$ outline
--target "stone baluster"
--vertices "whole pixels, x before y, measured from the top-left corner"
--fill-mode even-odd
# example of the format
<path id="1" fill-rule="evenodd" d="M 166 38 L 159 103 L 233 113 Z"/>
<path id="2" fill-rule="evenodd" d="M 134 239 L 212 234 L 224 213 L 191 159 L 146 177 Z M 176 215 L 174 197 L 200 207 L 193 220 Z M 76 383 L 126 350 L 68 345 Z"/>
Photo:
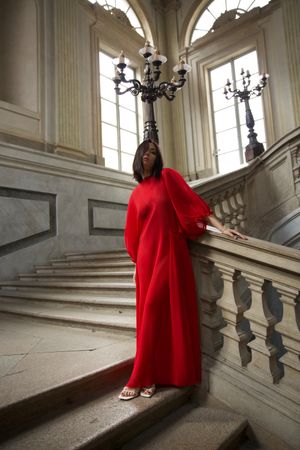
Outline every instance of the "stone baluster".
<path id="1" fill-rule="evenodd" d="M 229 196 L 229 203 L 231 211 L 231 227 L 235 229 L 237 229 L 239 224 L 238 217 L 238 209 L 235 198 L 235 189 L 232 189 L 232 190 Z"/>
<path id="2" fill-rule="evenodd" d="M 249 284 L 252 300 L 251 307 L 244 314 L 249 321 L 251 330 L 255 338 L 248 345 L 252 350 L 252 359 L 250 364 L 248 364 L 248 370 L 257 376 L 274 383 L 278 382 L 282 375 L 282 371 L 279 365 L 277 356 L 278 352 L 277 347 L 270 342 L 270 338 L 274 330 L 274 326 L 277 321 L 276 317 L 272 315 L 268 307 L 266 296 L 264 294 L 264 279 L 258 275 L 250 273 L 243 272 L 243 276 Z"/>
<path id="3" fill-rule="evenodd" d="M 221 315 L 216 303 L 217 299 L 220 297 L 220 293 L 215 285 L 213 281 L 214 271 L 214 263 L 202 258 L 193 251 L 192 250 L 192 256 L 193 266 L 195 275 L 198 303 L 200 309 L 201 325 L 201 344 L 203 353 L 210 355 L 214 354 L 222 346 L 223 342 L 222 336 L 219 331 L 222 321 Z"/>
<path id="4" fill-rule="evenodd" d="M 219 196 L 217 197 L 213 197 L 213 198 L 209 200 L 209 203 L 214 212 L 214 214 L 217 218 L 220 222 L 221 220 L 222 224 L 224 224 L 223 219 L 222 212 L 220 206 L 221 200 Z"/>
<path id="5" fill-rule="evenodd" d="M 299 314 L 300 297 L 299 290 L 281 284 L 273 281 L 272 286 L 276 288 L 283 306 L 283 316 L 281 321 L 275 325 L 275 330 L 281 334 L 283 344 L 286 350 L 285 354 L 279 359 L 284 365 L 284 376 L 279 384 L 286 386 L 295 390 L 299 396 L 300 363 L 300 333 L 297 315 L 297 312 Z"/>
<path id="6" fill-rule="evenodd" d="M 300 147 L 297 145 L 291 149 L 292 166 L 294 182 L 296 191 L 299 195 L 300 191 Z"/>
<path id="7" fill-rule="evenodd" d="M 219 355 L 239 366 L 246 366 L 252 357 L 247 346 L 250 337 L 249 332 L 243 330 L 240 326 L 244 318 L 244 312 L 247 307 L 243 301 L 237 287 L 241 275 L 241 273 L 229 265 L 217 262 L 217 266 L 221 273 L 223 279 L 224 287 L 222 297 L 216 302 L 221 309 L 223 318 L 226 324 L 226 326 L 220 330 L 223 335 L 224 343 Z"/>
<path id="8" fill-rule="evenodd" d="M 231 211 L 232 213 L 231 208 L 228 199 L 228 192 L 225 192 L 223 196 L 221 197 L 220 202 L 220 208 L 223 219 L 223 222 L 226 227 L 231 227 L 231 218 L 232 220 Z"/>
<path id="9" fill-rule="evenodd" d="M 240 185 L 235 196 L 236 201 L 238 210 L 238 217 L 239 225 L 241 229 L 245 229 L 245 219 L 246 221 L 245 212 L 245 204 L 243 198 L 242 191 L 241 193 L 242 188 Z"/>

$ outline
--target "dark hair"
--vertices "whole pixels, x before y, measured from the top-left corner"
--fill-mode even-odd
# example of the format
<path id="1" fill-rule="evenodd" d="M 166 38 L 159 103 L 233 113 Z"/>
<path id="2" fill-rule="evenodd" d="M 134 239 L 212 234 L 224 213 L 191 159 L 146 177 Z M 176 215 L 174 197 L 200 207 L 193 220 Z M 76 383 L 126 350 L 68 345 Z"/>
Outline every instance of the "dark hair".
<path id="1" fill-rule="evenodd" d="M 152 176 L 159 178 L 163 167 L 163 161 L 161 153 L 157 142 L 151 139 L 146 139 L 139 145 L 136 151 L 133 163 L 133 175 L 134 179 L 140 183 L 143 179 L 143 156 L 148 149 L 151 143 L 155 146 L 157 152 L 157 156 L 153 167 Z"/>

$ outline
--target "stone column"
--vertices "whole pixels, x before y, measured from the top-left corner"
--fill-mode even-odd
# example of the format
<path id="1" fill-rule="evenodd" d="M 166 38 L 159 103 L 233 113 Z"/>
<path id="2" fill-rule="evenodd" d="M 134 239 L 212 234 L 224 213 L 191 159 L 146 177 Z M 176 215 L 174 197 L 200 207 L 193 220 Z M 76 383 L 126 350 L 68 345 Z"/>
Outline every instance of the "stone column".
<path id="1" fill-rule="evenodd" d="M 300 5 L 299 0 L 282 0 L 281 5 L 283 13 L 283 17 L 287 50 L 287 56 L 289 64 L 289 68 L 294 111 L 296 125 L 300 126 L 300 25 Z"/>
<path id="2" fill-rule="evenodd" d="M 80 117 L 79 90 L 79 72 L 78 49 L 78 6 L 77 1 L 71 0 L 54 0 L 55 47 L 55 66 L 56 110 L 56 152 L 77 157 L 84 156 L 84 153 L 79 151 L 80 145 L 80 129 L 79 125 Z"/>

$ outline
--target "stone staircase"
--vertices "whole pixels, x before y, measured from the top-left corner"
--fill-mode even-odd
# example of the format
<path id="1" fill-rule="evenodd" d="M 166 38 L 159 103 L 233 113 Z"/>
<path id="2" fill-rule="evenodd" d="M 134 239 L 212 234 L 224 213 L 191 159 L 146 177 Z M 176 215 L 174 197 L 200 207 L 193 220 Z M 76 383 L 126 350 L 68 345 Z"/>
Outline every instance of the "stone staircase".
<path id="1" fill-rule="evenodd" d="M 20 274 L 18 281 L 8 281 L 0 283 L 0 312 L 35 318 L 49 322 L 96 329 L 106 328 L 111 330 L 131 333 L 135 333 L 135 286 L 132 279 L 134 268 L 133 264 L 125 251 L 82 254 L 73 253 L 67 254 L 64 258 L 52 260 L 49 265 L 36 266 L 34 274 Z"/>
<path id="2" fill-rule="evenodd" d="M 203 449 L 207 450 L 244 448 L 246 440 L 247 420 L 229 410 L 223 405 L 202 401 L 200 406 L 192 402 L 194 388 L 160 388 L 152 399 L 138 398 L 129 402 L 120 402 L 117 397 L 121 386 L 126 382 L 132 369 L 135 344 L 135 287 L 132 281 L 133 265 L 125 251 L 103 253 L 69 254 L 60 259 L 52 260 L 48 265 L 36 266 L 34 274 L 21 274 L 18 280 L 0 283 L 0 363 L 8 358 L 22 358 L 10 369 L 0 373 L 0 448 L 19 450 L 51 450 L 145 448 Z M 164 420 L 171 421 L 173 428 L 151 447 L 151 433 Z M 181 444 L 176 434 L 177 424 L 182 431 Z M 27 348 L 26 342 L 28 338 L 37 340 Z M 184 444 L 183 433 L 186 433 L 188 448 Z M 191 432 L 194 438 L 191 442 Z"/>

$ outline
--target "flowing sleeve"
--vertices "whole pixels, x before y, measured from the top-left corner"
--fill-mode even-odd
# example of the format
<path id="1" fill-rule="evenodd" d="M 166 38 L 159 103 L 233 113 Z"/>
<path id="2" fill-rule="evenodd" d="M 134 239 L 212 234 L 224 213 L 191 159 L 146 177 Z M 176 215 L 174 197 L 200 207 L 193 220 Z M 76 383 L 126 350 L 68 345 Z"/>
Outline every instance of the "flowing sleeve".
<path id="1" fill-rule="evenodd" d="M 131 195 L 129 202 L 126 216 L 125 231 L 124 235 L 125 245 L 130 256 L 133 262 L 135 263 L 137 258 L 137 254 L 139 238 L 139 233 L 138 218 L 137 209 L 134 201 L 134 197 L 135 196 Z"/>
<path id="2" fill-rule="evenodd" d="M 192 239 L 204 233 L 206 229 L 207 222 L 205 218 L 214 213 L 213 212 L 205 201 L 194 192 L 188 185 L 180 174 L 175 170 L 167 168 L 163 170 L 162 174 L 164 183 L 176 213 L 180 226 L 187 237 Z"/>

